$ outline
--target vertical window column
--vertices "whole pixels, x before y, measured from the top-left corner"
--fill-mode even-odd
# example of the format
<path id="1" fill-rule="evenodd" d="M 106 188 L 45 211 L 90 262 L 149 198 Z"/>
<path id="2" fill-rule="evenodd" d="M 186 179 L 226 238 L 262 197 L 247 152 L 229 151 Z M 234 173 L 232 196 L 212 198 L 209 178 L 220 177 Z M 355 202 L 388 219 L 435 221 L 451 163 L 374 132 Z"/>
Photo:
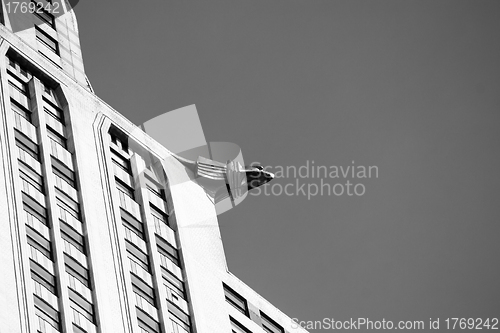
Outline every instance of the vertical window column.
<path id="1" fill-rule="evenodd" d="M 130 265 L 130 272 L 129 279 L 131 288 L 126 288 L 132 292 L 132 300 L 135 304 L 136 321 L 140 332 L 156 333 L 167 332 L 163 324 L 161 300 L 158 296 L 158 288 L 154 281 L 155 271 L 154 265 L 155 261 L 151 248 L 144 217 L 142 213 L 140 195 L 135 182 L 136 178 L 133 172 L 134 157 L 131 159 L 126 143 L 110 134 L 110 151 L 111 163 L 110 168 L 114 175 L 114 181 L 118 195 L 115 201 L 120 205 L 121 228 L 125 243 L 126 251 Z"/>
<path id="2" fill-rule="evenodd" d="M 72 328 L 80 332 L 96 332 L 97 318 L 97 313 L 94 303 L 91 263 L 88 257 L 86 236 L 85 215 L 80 202 L 80 196 L 78 186 L 78 176 L 74 166 L 74 156 L 69 150 L 72 145 L 63 110 L 54 91 L 45 84 L 41 84 L 40 94 L 45 128 L 45 140 L 49 143 L 50 153 L 51 176 L 53 180 L 52 187 L 55 198 L 55 218 L 58 223 L 60 235 L 60 246 L 62 250 L 62 255 L 66 281 L 65 289 L 68 294 L 70 316 L 68 320 Z"/>
<path id="3" fill-rule="evenodd" d="M 19 226 L 24 230 L 29 253 L 26 264 L 29 269 L 31 287 L 27 287 L 33 292 L 32 299 L 27 301 L 35 307 L 29 310 L 32 315 L 32 325 L 40 331 L 47 332 L 61 332 L 64 326 L 61 315 L 62 301 L 60 290 L 61 286 L 57 264 L 57 255 L 55 249 L 55 240 L 49 212 L 50 201 L 47 192 L 47 181 L 42 150 L 39 115 L 36 99 L 37 80 L 24 68 L 12 59 L 7 58 L 7 77 L 10 96 L 9 100 L 14 121 L 14 132 L 17 149 L 18 165 L 18 172 L 21 182 L 22 215 L 24 223 Z"/>
<path id="4" fill-rule="evenodd" d="M 167 205 L 165 198 L 165 192 L 161 185 L 152 177 L 146 176 L 146 166 L 144 161 L 137 153 L 131 159 L 131 163 L 134 179 L 138 180 L 136 187 L 136 193 L 142 208 L 146 229 L 149 249 L 153 258 L 154 281 L 160 300 L 161 313 L 165 316 L 163 322 L 167 323 L 167 330 L 182 333 L 191 332 L 191 318 L 184 285 L 184 279 L 181 267 L 180 255 L 178 250 L 175 232 L 168 225 Z"/>
<path id="5" fill-rule="evenodd" d="M 43 107 L 42 92 L 42 84 L 36 77 L 29 83 L 32 110 L 36 110 L 36 119 L 38 124 L 40 144 L 40 161 L 44 167 L 42 169 L 45 181 L 45 193 L 47 197 L 47 206 L 51 208 L 47 210 L 47 217 L 50 222 L 51 228 L 51 234 L 53 241 L 53 248 L 52 252 L 57 278 L 57 290 L 59 298 L 60 328 L 61 332 L 70 331 L 71 325 L 71 314 L 68 310 L 70 309 L 69 298 L 67 287 L 68 283 L 65 271 L 63 249 L 63 245 L 61 236 L 59 218 L 57 212 L 57 203 L 54 185 L 55 181 L 51 168 L 51 158 L 50 143 L 47 134 L 47 126 Z"/>

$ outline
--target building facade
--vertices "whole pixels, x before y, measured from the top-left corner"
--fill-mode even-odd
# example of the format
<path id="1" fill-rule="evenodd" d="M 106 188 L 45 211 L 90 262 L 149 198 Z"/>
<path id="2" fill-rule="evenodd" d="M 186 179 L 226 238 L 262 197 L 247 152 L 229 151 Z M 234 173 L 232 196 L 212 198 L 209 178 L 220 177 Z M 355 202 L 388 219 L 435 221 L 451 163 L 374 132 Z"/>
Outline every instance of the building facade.
<path id="1" fill-rule="evenodd" d="M 34 10 L 13 12 L 10 1 L 2 1 L 0 33 L 0 157 L 0 249 L 0 301 L 0 332 L 17 333 L 39 332 L 46 333 L 66 332 L 185 333 L 254 332 L 283 333 L 304 332 L 287 317 L 228 271 L 214 204 L 184 166 L 166 149 L 96 96 L 85 75 L 79 43 L 77 21 L 68 1 L 40 0 Z M 49 9 L 57 3 L 62 13 L 53 16 Z"/>

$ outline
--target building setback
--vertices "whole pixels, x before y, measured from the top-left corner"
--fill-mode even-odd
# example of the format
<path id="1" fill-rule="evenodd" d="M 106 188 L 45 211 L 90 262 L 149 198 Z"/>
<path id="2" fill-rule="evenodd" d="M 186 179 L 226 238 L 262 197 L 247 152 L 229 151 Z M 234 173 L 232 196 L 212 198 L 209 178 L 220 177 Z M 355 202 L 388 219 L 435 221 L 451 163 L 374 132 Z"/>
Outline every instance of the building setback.
<path id="1" fill-rule="evenodd" d="M 201 187 L 191 180 L 190 172 L 163 147 L 95 95 L 85 75 L 79 42 L 76 18 L 67 1 L 41 1 L 43 7 L 14 12 L 9 1 L 2 1 L 0 33 L 1 128 L 0 133 L 0 250 L 0 301 L 0 331 L 11 333 L 99 332 L 104 333 L 186 333 L 262 332 L 277 333 L 306 332 L 228 271 L 214 204 Z M 61 13 L 52 16 L 47 3 L 57 4 Z"/>

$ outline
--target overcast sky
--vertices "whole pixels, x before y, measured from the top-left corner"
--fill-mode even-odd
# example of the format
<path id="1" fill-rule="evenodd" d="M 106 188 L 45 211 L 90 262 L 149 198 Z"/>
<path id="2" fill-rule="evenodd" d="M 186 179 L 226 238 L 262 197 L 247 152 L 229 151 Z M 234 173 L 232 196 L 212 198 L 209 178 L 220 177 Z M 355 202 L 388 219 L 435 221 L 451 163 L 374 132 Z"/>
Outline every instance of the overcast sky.
<path id="1" fill-rule="evenodd" d="M 241 146 L 245 160 L 270 166 L 299 167 L 308 163 L 323 166 L 378 166 L 378 179 L 324 178 L 323 184 L 363 184 L 364 195 L 318 195 L 309 199 L 297 189 L 297 181 L 306 187 L 321 184 L 320 178 L 279 177 L 266 187 L 269 195 L 250 196 L 240 206 L 220 216 L 220 226 L 230 270 L 289 316 L 305 320 L 340 319 L 367 317 L 373 320 L 425 320 L 450 317 L 498 317 L 500 308 L 500 269 L 498 264 L 500 224 L 500 148 L 500 1 L 262 1 L 198 1 L 81 1 L 76 8 L 86 71 L 97 95 L 138 125 L 165 112 L 194 103 L 197 107 L 207 140 L 232 142 Z M 288 194 L 272 195 L 289 184 Z"/>

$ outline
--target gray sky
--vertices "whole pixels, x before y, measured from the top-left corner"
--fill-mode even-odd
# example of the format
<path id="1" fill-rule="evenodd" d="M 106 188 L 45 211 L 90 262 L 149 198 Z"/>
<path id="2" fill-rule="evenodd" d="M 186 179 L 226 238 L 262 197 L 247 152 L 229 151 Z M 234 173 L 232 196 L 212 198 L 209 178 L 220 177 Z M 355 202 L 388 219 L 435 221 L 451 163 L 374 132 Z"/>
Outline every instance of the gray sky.
<path id="1" fill-rule="evenodd" d="M 496 1 L 186 1 L 128 1 L 81 1 L 75 9 L 78 18 L 86 72 L 98 95 L 136 124 L 185 105 L 196 104 L 207 140 L 234 142 L 241 147 L 246 161 L 273 166 L 302 166 L 308 161 L 325 166 L 378 165 L 379 178 L 350 180 L 365 185 L 364 196 L 274 196 L 251 196 L 236 208 L 220 216 L 220 225 L 230 270 L 289 316 L 302 320 L 341 319 L 368 317 L 373 320 L 426 320 L 438 317 L 499 317 L 500 304 L 499 234 L 500 138 L 500 2 Z M 271 184 L 296 184 L 294 177 L 277 179 Z M 298 179 L 304 184 L 320 183 L 317 179 Z M 332 185 L 347 179 L 324 179 Z"/>

